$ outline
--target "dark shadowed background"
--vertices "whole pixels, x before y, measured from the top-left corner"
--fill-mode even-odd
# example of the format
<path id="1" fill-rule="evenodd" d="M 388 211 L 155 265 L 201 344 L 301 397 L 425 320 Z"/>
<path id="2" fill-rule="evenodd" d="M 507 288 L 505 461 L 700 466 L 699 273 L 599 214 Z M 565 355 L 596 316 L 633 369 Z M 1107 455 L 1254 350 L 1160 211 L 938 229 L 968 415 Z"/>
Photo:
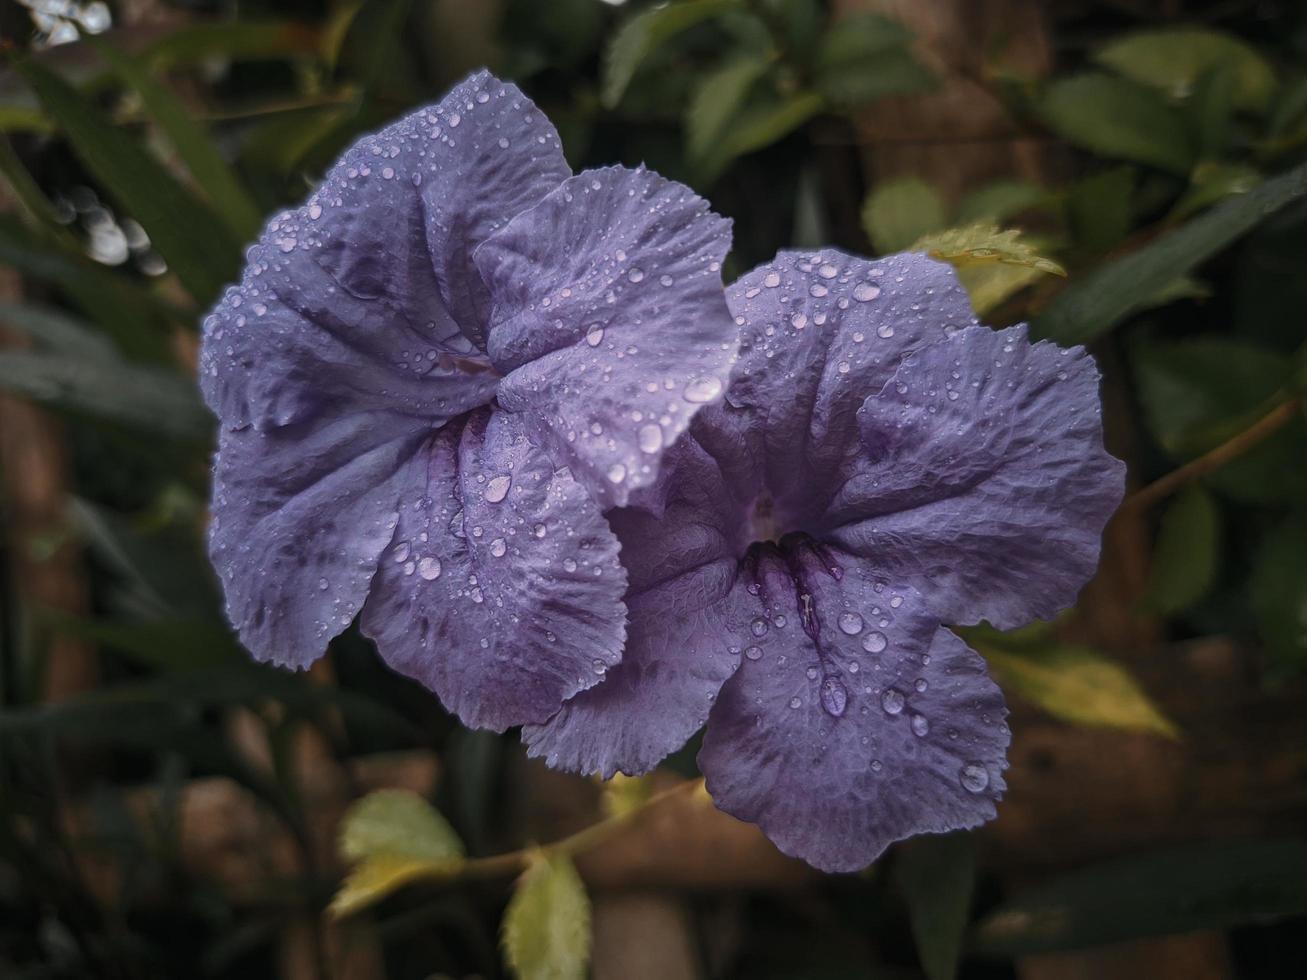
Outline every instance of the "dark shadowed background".
<path id="1" fill-rule="evenodd" d="M 1292 0 L 693 0 L 385 0 L 326 2 L 2 0 L 0 81 L 0 978 L 392 978 L 499 976 L 615 978 L 1286 978 L 1307 976 L 1307 92 L 1307 8 Z M 755 828 L 719 813 L 684 781 L 696 777 L 693 743 L 651 777 L 603 785 L 527 762 L 516 737 L 465 731 L 422 688 L 388 671 L 353 628 L 305 675 L 253 665 L 230 634 L 203 547 L 212 423 L 192 382 L 200 319 L 268 214 L 301 200 L 342 148 L 484 65 L 521 85 L 558 126 L 571 165 L 644 164 L 693 187 L 736 224 L 727 282 L 783 247 L 827 245 L 869 255 L 918 246 L 954 263 L 988 323 L 1030 321 L 1037 336 L 1089 345 L 1101 363 L 1109 449 L 1129 462 L 1131 495 L 1107 530 L 1101 572 L 1064 618 L 1012 634 L 969 630 L 1010 699 L 1010 792 L 995 822 L 977 832 L 899 844 L 863 875 L 824 876 L 779 855 Z M 532 845 L 608 821 L 572 848 L 581 879 L 531 888 Z M 337 841 L 362 815 L 403 827 L 382 855 Z M 328 912 L 351 860 L 360 873 Z M 429 857 L 460 844 L 472 861 Z"/>

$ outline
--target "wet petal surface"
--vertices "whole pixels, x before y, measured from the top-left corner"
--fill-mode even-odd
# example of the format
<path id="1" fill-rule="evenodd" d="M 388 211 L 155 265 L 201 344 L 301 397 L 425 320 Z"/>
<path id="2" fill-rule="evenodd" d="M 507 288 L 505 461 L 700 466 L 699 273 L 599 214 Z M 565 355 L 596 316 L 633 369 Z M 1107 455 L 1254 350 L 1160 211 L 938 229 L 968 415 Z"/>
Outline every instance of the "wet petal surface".
<path id="1" fill-rule="evenodd" d="M 653 482 L 662 450 L 674 442 L 701 406 L 719 400 L 736 353 L 737 333 L 722 292 L 719 266 L 730 244 L 729 225 L 687 188 L 646 171 L 607 168 L 583 173 L 567 181 L 487 241 L 474 256 L 494 302 L 487 347 L 496 369 L 505 376 L 497 394 L 502 408 L 522 414 L 534 436 L 592 485 L 606 506 L 623 505 L 634 490 Z"/>
<path id="2" fill-rule="evenodd" d="M 600 682 L 621 657 L 625 633 L 626 574 L 618 561 L 618 543 L 588 492 L 528 441 L 518 420 L 510 414 L 483 410 L 442 428 L 425 443 L 406 472 L 398 524 L 377 572 L 361 621 L 389 666 L 422 682 L 469 726 L 501 731 L 512 725 L 545 721 L 571 696 Z"/>
<path id="3" fill-rule="evenodd" d="M 757 656 L 748 657 L 723 688 L 711 713 L 699 762 L 714 801 L 728 813 L 758 824 L 780 849 L 826 871 L 852 871 L 870 864 L 890 843 L 911 835 L 972 827 L 994 816 L 994 802 L 1003 792 L 1004 757 L 1009 738 L 1001 694 L 985 673 L 983 661 L 950 632 L 937 628 L 937 619 L 918 592 L 894 587 L 859 559 L 805 540 L 788 540 L 754 549 L 747 572 L 757 587 Z"/>

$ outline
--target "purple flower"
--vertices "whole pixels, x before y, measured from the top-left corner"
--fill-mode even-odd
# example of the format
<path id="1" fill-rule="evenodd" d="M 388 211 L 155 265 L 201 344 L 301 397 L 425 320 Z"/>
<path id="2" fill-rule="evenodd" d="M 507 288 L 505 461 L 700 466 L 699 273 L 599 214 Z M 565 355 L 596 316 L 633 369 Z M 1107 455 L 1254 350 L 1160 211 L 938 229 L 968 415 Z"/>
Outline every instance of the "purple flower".
<path id="1" fill-rule="evenodd" d="M 627 568 L 629 622 L 624 659 L 603 684 L 572 698 L 552 720 L 523 729 L 530 752 L 559 767 L 587 772 L 645 772 L 707 722 L 699 764 L 715 802 L 730 814 L 757 823 L 781 849 L 828 871 L 867 866 L 892 842 L 913 834 L 972 827 L 990 818 L 1003 791 L 1009 733 L 1003 699 L 980 658 L 942 623 L 1015 627 L 1068 606 L 1096 566 L 1102 528 L 1123 493 L 1123 465 L 1103 450 L 1096 368 L 1084 351 L 1028 342 L 1023 326 L 995 332 L 977 324 L 951 268 L 911 253 L 870 261 L 825 251 L 782 254 L 729 287 L 728 299 L 743 334 L 725 402 L 700 413 L 671 452 L 657 480 L 609 516 Z"/>
<path id="2" fill-rule="evenodd" d="M 570 175 L 554 128 L 519 90 L 482 72 L 457 85 L 438 105 L 418 111 L 350 148 L 303 206 L 273 218 L 250 251 L 241 283 L 228 290 L 206 321 L 200 372 L 206 400 L 221 419 L 209 543 L 233 625 L 258 659 L 302 669 L 357 615 L 389 665 L 424 682 L 469 725 L 496 729 L 545 720 L 621 660 L 626 627 L 627 574 L 618 560 L 619 541 L 603 515 L 655 481 L 661 458 L 701 408 L 718 399 L 737 351 L 738 333 L 725 302 L 718 269 L 729 246 L 729 225 L 689 190 L 646 171 L 611 168 Z"/>

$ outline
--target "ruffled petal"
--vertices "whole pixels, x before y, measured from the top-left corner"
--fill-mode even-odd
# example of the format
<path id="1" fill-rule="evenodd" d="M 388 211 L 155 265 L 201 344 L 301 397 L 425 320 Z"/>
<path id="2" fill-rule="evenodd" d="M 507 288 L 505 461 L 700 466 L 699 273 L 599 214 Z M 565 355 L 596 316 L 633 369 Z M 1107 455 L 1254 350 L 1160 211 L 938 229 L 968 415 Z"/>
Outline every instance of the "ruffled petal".
<path id="1" fill-rule="evenodd" d="M 364 632 L 376 640 L 380 654 L 391 667 L 424 683 L 469 726 L 501 731 L 512 725 L 544 721 L 567 699 L 599 682 L 620 659 L 625 633 L 625 572 L 618 560 L 618 542 L 587 490 L 528 441 L 519 420 L 511 414 L 483 409 L 438 430 L 424 444 L 407 471 L 394 542 L 382 558 L 360 621 Z"/>
<path id="2" fill-rule="evenodd" d="M 907 357 L 883 392 L 868 398 L 857 413 L 862 455 L 824 515 L 833 540 L 884 568 L 895 581 L 915 585 L 945 621 L 971 624 L 984 618 L 1003 630 L 1051 616 L 1070 605 L 1097 565 L 1102 528 L 1122 497 L 1125 466 L 1103 449 L 1097 369 L 1083 348 L 1063 349 L 1047 342 L 1030 345 L 1023 326 L 996 332 L 978 326 Z"/>
<path id="3" fill-rule="evenodd" d="M 727 394 L 727 402 L 753 416 L 760 431 L 767 485 L 782 527 L 803 529 L 822 514 L 851 458 L 861 451 L 855 414 L 868 394 L 878 392 L 893 375 L 902 356 L 976 323 L 966 294 L 950 267 L 920 254 L 900 254 L 872 260 L 827 250 L 816 252 L 784 252 L 731 285 L 727 292 L 731 311 L 742 321 L 740 357 Z"/>
<path id="4" fill-rule="evenodd" d="M 919 593 L 887 584 L 879 572 L 853 557 L 811 542 L 785 541 L 756 549 L 750 572 L 759 588 L 756 648 L 722 689 L 709 719 L 699 763 L 714 801 L 729 814 L 758 824 L 781 850 L 828 871 L 854 871 L 874 861 L 890 843 L 914 834 L 973 827 L 993 816 L 1002 791 L 1008 733 L 1001 694 L 985 672 L 983 661 L 948 630 L 938 629 L 936 616 Z"/>
<path id="5" fill-rule="evenodd" d="M 643 170 L 607 168 L 572 177 L 485 242 L 474 256 L 493 303 L 487 347 L 495 367 L 505 376 L 497 393 L 501 407 L 522 414 L 532 434 L 593 487 L 606 506 L 624 506 L 632 492 L 654 480 L 661 450 L 675 441 L 700 407 L 719 398 L 737 352 L 737 328 L 725 303 L 719 266 L 730 244 L 729 222 L 713 214 L 705 202 L 683 186 Z"/>
<path id="6" fill-rule="evenodd" d="M 608 512 L 608 519 L 619 539 L 629 575 L 627 643 L 622 662 L 610 672 L 605 682 L 574 697 L 548 723 L 523 728 L 523 738 L 531 757 L 543 757 L 551 767 L 609 777 L 619 770 L 633 776 L 651 770 L 703 725 L 721 686 L 737 667 L 749 636 L 736 588 L 739 551 L 744 543 L 746 507 L 723 476 L 718 462 L 688 433 L 670 450 L 662 474 L 642 506 Z"/>
<path id="7" fill-rule="evenodd" d="M 380 554 L 392 537 L 397 521 L 401 476 L 420 439 L 390 414 L 361 413 L 262 432 L 256 429 L 220 430 L 209 535 L 210 554 L 224 589 L 227 612 L 242 641 L 257 659 L 295 668 L 305 668 L 323 653 L 329 640 L 349 624 L 362 605 Z"/>

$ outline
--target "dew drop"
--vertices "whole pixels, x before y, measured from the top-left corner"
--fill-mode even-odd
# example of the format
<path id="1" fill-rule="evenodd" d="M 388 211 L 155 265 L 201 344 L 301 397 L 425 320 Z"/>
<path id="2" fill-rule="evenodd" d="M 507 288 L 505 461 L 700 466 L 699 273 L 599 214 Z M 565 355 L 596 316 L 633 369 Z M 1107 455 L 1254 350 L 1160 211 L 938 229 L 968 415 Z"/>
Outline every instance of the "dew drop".
<path id="1" fill-rule="evenodd" d="M 887 639 L 883 633 L 877 632 L 871 632 L 864 637 L 862 644 L 865 651 L 872 653 L 880 653 L 886 649 L 887 645 Z"/>
<path id="2" fill-rule="evenodd" d="M 879 296 L 881 291 L 878 285 L 869 281 L 862 281 L 855 286 L 853 292 L 853 298 L 860 302 L 867 302 L 873 300 Z"/>
<path id="3" fill-rule="evenodd" d="M 820 696 L 823 709 L 833 717 L 841 717 L 845 711 L 847 704 L 847 690 L 840 678 L 829 676 L 824 679 L 821 687 Z"/>
<path id="4" fill-rule="evenodd" d="M 891 688 L 887 688 L 882 695 L 881 701 L 883 710 L 890 715 L 898 715 L 903 711 L 905 704 L 905 699 L 903 694 L 895 689 Z"/>
<path id="5" fill-rule="evenodd" d="M 640 427 L 637 434 L 638 445 L 642 452 L 653 454 L 662 447 L 663 441 L 662 429 L 658 424 L 650 423 Z"/>
<path id="6" fill-rule="evenodd" d="M 795 696 L 790 699 L 789 704 L 790 708 L 795 709 L 799 708 L 802 704 L 802 700 L 797 696 Z"/>
<path id="7" fill-rule="evenodd" d="M 692 403 L 699 404 L 710 402 L 719 395 L 722 389 L 722 382 L 714 376 L 706 376 L 691 381 L 686 386 L 683 393 L 684 400 Z"/>
<path id="8" fill-rule="evenodd" d="M 846 611 L 839 616 L 838 620 L 838 624 L 840 628 L 845 634 L 853 636 L 858 634 L 862 631 L 864 624 L 862 617 L 858 613 L 851 611 Z"/>
<path id="9" fill-rule="evenodd" d="M 604 336 L 604 329 L 596 323 L 589 328 L 585 336 L 586 342 L 590 347 L 598 347 L 603 340 Z"/>
<path id="10" fill-rule="evenodd" d="M 930 728 L 928 719 L 924 715 L 914 714 L 910 720 L 911 729 L 916 736 L 923 737 L 928 734 Z"/>
<path id="11" fill-rule="evenodd" d="M 773 271 L 767 274 L 763 280 L 763 284 L 769 288 L 774 288 L 779 286 L 781 280 L 780 276 L 777 272 Z"/>
<path id="12" fill-rule="evenodd" d="M 753 661 L 757 661 L 762 657 L 763 651 L 758 645 L 749 645 L 743 652 L 746 659 Z"/>
<path id="13" fill-rule="evenodd" d="M 432 556 L 426 556 L 417 561 L 417 571 L 421 578 L 428 581 L 432 581 L 438 578 L 443 570 L 440 561 L 436 558 Z"/>
<path id="14" fill-rule="evenodd" d="M 507 545 L 505 539 L 501 538 L 496 538 L 491 542 L 489 550 L 494 557 L 500 557 L 504 556 L 507 550 Z"/>
<path id="15" fill-rule="evenodd" d="M 884 339 L 888 339 L 894 335 L 894 329 L 892 325 L 885 323 L 877 327 L 877 336 Z"/>
<path id="16" fill-rule="evenodd" d="M 507 496 L 511 483 L 511 476 L 501 475 L 489 480 L 483 492 L 484 499 L 491 503 L 501 502 Z"/>
<path id="17" fill-rule="evenodd" d="M 627 470 L 624 464 L 620 463 L 615 463 L 607 470 L 607 477 L 610 482 L 614 484 L 618 484 L 622 483 L 626 476 Z"/>
<path id="18" fill-rule="evenodd" d="M 575 572 L 577 569 L 577 562 L 569 557 L 563 560 L 562 565 L 567 572 Z"/>
<path id="19" fill-rule="evenodd" d="M 968 763 L 960 771 L 960 781 L 964 789 L 972 793 L 979 793 L 985 790 L 989 783 L 989 777 L 987 769 L 978 763 Z"/>
<path id="20" fill-rule="evenodd" d="M 753 620 L 750 625 L 750 629 L 752 634 L 757 637 L 763 637 L 768 631 L 769 625 L 766 619 L 762 617 L 758 617 Z"/>
<path id="21" fill-rule="evenodd" d="M 408 560 L 411 551 L 409 542 L 405 541 L 401 541 L 393 547 L 391 554 L 392 560 L 396 563 L 401 564 Z"/>

